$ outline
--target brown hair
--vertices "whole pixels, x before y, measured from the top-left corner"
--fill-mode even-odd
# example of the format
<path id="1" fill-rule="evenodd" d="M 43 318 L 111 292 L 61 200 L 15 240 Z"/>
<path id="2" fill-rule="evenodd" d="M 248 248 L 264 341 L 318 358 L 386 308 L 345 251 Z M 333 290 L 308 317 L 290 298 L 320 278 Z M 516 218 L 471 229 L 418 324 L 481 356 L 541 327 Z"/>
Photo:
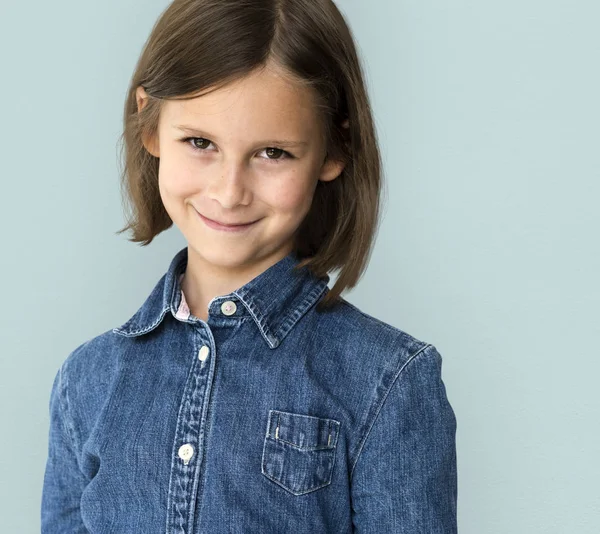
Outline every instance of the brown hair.
<path id="1" fill-rule="evenodd" d="M 117 234 L 131 230 L 133 237 L 128 240 L 147 245 L 161 232 L 171 227 L 173 223 L 162 203 L 158 185 L 158 160 L 145 149 L 142 139 L 152 138 L 157 132 L 162 100 L 167 99 L 188 99 L 206 93 L 208 88 L 218 88 L 272 62 L 281 68 L 294 82 L 312 88 L 323 122 L 324 139 L 328 157 L 347 162 L 341 175 L 329 182 L 318 181 L 311 208 L 296 233 L 295 252 L 301 260 L 298 268 L 306 266 L 319 278 L 339 268 L 339 274 L 333 287 L 319 303 L 320 309 L 333 304 L 344 290 L 357 284 L 369 261 L 379 220 L 381 179 L 381 161 L 371 109 L 355 44 L 346 21 L 332 0 L 175 0 L 162 13 L 145 44 L 130 83 L 124 109 L 124 130 L 122 136 L 122 194 L 131 207 L 127 223 Z M 147 104 L 138 112 L 136 89 L 141 85 L 149 96 Z"/>

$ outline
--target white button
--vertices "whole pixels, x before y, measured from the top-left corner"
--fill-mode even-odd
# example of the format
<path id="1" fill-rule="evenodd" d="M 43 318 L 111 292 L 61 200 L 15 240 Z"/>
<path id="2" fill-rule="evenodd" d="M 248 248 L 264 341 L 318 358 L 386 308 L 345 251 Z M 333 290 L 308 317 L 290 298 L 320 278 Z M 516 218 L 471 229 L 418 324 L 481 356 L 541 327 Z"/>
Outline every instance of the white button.
<path id="1" fill-rule="evenodd" d="M 202 346 L 200 350 L 199 349 L 198 357 L 200 361 L 205 361 L 209 354 L 209 347 L 207 346 Z"/>
<path id="2" fill-rule="evenodd" d="M 185 464 L 187 465 L 192 457 L 194 453 L 194 450 L 192 445 L 188 443 L 183 445 L 179 448 L 178 454 L 181 459 L 183 459 Z"/>
<path id="3" fill-rule="evenodd" d="M 228 316 L 233 315 L 235 312 L 237 308 L 235 302 L 231 301 L 226 301 L 221 305 L 221 309 L 222 313 Z"/>

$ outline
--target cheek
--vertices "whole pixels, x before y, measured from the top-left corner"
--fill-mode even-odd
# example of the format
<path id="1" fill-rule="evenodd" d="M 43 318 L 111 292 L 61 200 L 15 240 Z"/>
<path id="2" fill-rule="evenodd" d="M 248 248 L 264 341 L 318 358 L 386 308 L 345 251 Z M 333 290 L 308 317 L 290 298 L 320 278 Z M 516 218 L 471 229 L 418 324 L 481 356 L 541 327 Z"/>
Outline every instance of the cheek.
<path id="1" fill-rule="evenodd" d="M 265 189 L 261 197 L 265 203 L 269 204 L 274 209 L 281 212 L 294 213 L 305 212 L 309 209 L 316 184 L 317 183 L 305 177 L 300 179 L 282 180 L 280 183 Z"/>
<path id="2" fill-rule="evenodd" d="M 188 165 L 183 164 L 165 158 L 160 160 L 159 173 L 159 188 L 163 201 L 188 196 L 193 193 L 197 192 L 199 184 L 198 179 L 198 173 Z"/>

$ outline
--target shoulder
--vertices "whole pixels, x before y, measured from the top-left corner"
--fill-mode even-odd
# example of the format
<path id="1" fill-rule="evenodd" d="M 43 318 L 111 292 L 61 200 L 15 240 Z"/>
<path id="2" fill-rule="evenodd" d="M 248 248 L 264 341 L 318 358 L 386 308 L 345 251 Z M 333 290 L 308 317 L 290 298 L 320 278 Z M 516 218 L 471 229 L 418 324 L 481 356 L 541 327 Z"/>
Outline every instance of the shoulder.
<path id="1" fill-rule="evenodd" d="M 420 403 L 423 397 L 443 392 L 440 379 L 441 357 L 434 345 L 406 331 L 362 310 L 342 297 L 338 297 L 339 302 L 321 312 L 316 326 L 317 333 L 313 344 L 318 347 L 318 361 L 324 362 L 324 369 L 330 372 L 333 390 L 338 385 L 337 398 L 345 402 L 344 409 L 353 413 L 353 434 L 355 438 L 350 446 L 350 455 L 354 464 L 373 425 L 385 404 L 396 421 L 400 421 L 399 415 L 411 402 Z"/>
<path id="2" fill-rule="evenodd" d="M 348 334 L 352 334 L 353 340 L 361 339 L 370 344 L 381 349 L 392 349 L 404 354 L 412 354 L 426 347 L 429 343 L 415 336 L 404 330 L 366 312 L 342 297 L 338 297 L 339 304 L 334 307 L 331 314 L 327 319 L 333 322 L 339 327 L 343 328 Z"/>
<path id="3" fill-rule="evenodd" d="M 74 374 L 89 374 L 93 371 L 98 372 L 104 367 L 110 367 L 115 364 L 112 357 L 115 353 L 115 346 L 120 344 L 122 338 L 114 333 L 111 329 L 84 341 L 70 352 L 64 360 L 61 366 L 62 372 L 69 375 Z"/>
<path id="4" fill-rule="evenodd" d="M 72 416 L 76 417 L 78 408 L 86 411 L 98 409 L 105 398 L 108 391 L 112 386 L 119 367 L 119 354 L 123 352 L 118 347 L 123 341 L 122 337 L 109 330 L 79 344 L 65 357 L 58 371 L 60 375 L 64 400 L 74 412 Z"/>
<path id="5" fill-rule="evenodd" d="M 354 357 L 355 362 L 362 361 L 374 372 L 377 368 L 380 373 L 392 372 L 401 368 L 416 356 L 424 352 L 434 352 L 439 356 L 434 346 L 430 343 L 417 337 L 406 331 L 366 312 L 342 297 L 338 297 L 338 303 L 332 307 L 323 311 L 319 315 L 319 329 L 322 333 L 324 343 L 334 350 L 345 353 L 351 358 L 353 354 L 361 357 Z"/>
<path id="6" fill-rule="evenodd" d="M 119 361 L 118 353 L 123 351 L 116 350 L 116 345 L 121 343 L 120 337 L 109 330 L 85 341 L 76 346 L 62 361 L 55 373 L 50 393 L 50 410 L 58 402 L 64 415 L 66 423 L 69 428 L 72 439 L 78 451 L 90 432 L 98 413 L 101 411 L 118 376 Z"/>

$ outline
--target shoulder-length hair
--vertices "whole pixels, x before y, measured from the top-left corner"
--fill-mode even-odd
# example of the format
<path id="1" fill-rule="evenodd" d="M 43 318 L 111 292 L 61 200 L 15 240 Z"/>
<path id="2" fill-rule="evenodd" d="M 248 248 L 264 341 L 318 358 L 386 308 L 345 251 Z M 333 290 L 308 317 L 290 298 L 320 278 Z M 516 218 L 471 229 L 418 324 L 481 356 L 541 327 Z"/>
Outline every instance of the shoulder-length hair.
<path id="1" fill-rule="evenodd" d="M 323 122 L 324 140 L 328 156 L 346 162 L 343 172 L 333 181 L 318 181 L 311 208 L 296 233 L 294 250 L 300 261 L 298 268 L 307 266 L 318 278 L 339 269 L 335 284 L 318 304 L 321 309 L 334 303 L 343 291 L 356 285 L 368 265 L 379 221 L 382 167 L 372 112 L 356 47 L 346 21 L 332 0 L 175 0 L 161 14 L 145 44 L 131 79 L 124 108 L 124 130 L 121 136 L 121 187 L 124 204 L 128 204 L 127 225 L 116 233 L 132 230 L 131 241 L 148 245 L 156 235 L 172 226 L 173 222 L 164 207 L 159 193 L 158 178 L 159 160 L 146 150 L 142 139 L 152 138 L 157 132 L 162 101 L 168 99 L 189 99 L 225 85 L 273 61 L 294 82 L 312 89 Z M 136 89 L 141 85 L 149 96 L 147 104 L 138 112 Z"/>

